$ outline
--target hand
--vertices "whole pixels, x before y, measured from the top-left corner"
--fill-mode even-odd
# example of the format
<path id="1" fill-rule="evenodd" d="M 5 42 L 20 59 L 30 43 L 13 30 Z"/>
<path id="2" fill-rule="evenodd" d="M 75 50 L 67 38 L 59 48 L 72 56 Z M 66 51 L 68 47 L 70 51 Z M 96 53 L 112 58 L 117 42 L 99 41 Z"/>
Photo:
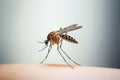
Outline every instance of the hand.
<path id="1" fill-rule="evenodd" d="M 77 66 L 73 65 L 74 69 L 70 68 L 68 65 L 56 64 L 0 64 L 0 80 L 120 80 L 120 69 L 108 68 L 93 67 Z"/>

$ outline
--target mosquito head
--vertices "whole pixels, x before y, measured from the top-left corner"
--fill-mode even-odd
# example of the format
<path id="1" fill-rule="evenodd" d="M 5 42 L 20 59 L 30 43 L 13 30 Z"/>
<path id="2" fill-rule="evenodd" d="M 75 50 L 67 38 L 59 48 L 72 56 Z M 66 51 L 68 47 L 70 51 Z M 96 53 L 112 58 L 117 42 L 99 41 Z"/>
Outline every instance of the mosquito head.
<path id="1" fill-rule="evenodd" d="M 45 45 L 48 45 L 49 40 L 45 40 L 44 44 L 45 42 Z"/>
<path id="2" fill-rule="evenodd" d="M 49 33 L 47 37 L 47 41 L 46 39 L 45 41 L 46 46 L 48 43 L 52 38 L 52 36 L 56 33 L 53 31 Z"/>

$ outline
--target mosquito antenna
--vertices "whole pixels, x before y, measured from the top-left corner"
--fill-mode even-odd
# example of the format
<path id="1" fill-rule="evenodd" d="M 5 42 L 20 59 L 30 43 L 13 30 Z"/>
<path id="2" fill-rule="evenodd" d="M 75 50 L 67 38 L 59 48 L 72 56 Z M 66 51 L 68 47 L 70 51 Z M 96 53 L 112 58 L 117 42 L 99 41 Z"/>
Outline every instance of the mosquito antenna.
<path id="1" fill-rule="evenodd" d="M 40 37 L 41 41 L 37 41 L 38 43 L 45 43 L 45 40 L 42 37 Z M 41 42 L 41 41 L 43 41 Z"/>
<path id="2" fill-rule="evenodd" d="M 43 41 L 45 41 L 42 37 L 41 35 L 40 39 Z"/>
<path id="3" fill-rule="evenodd" d="M 36 42 L 41 43 L 46 43 L 43 41 L 44 42 L 38 41 Z"/>

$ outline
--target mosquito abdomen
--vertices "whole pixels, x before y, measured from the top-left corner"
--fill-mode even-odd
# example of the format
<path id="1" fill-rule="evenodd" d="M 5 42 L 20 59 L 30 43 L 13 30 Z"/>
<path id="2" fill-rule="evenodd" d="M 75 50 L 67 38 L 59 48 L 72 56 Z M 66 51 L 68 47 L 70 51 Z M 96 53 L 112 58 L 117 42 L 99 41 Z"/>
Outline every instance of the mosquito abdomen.
<path id="1" fill-rule="evenodd" d="M 78 43 L 74 38 L 68 35 L 62 34 L 61 33 L 60 37 L 65 40 L 73 43 Z"/>

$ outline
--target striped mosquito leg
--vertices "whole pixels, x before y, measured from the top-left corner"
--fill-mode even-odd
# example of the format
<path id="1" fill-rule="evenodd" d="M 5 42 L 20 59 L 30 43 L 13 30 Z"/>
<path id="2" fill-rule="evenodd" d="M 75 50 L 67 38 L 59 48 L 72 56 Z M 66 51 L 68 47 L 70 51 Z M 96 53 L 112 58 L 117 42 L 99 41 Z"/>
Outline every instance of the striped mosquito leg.
<path id="1" fill-rule="evenodd" d="M 43 63 L 47 58 L 51 50 L 52 46 L 52 44 L 49 45 L 47 56 L 46 54 L 45 58 L 39 63 Z"/>
<path id="2" fill-rule="evenodd" d="M 61 50 L 68 58 L 70 60 L 77 65 L 82 66 L 76 62 L 68 56 L 64 50 L 62 48 L 62 39 L 61 41 L 60 48 Z"/>
<path id="3" fill-rule="evenodd" d="M 61 53 L 59 49 L 60 49 L 59 44 L 57 45 L 57 49 L 59 53 L 63 59 L 67 64 L 67 65 L 73 69 L 73 68 L 66 60 Z"/>

